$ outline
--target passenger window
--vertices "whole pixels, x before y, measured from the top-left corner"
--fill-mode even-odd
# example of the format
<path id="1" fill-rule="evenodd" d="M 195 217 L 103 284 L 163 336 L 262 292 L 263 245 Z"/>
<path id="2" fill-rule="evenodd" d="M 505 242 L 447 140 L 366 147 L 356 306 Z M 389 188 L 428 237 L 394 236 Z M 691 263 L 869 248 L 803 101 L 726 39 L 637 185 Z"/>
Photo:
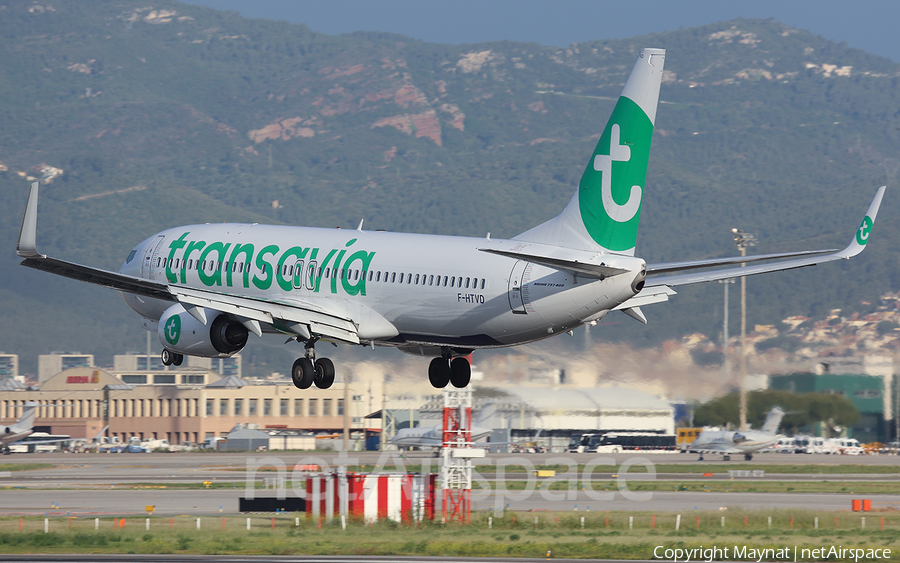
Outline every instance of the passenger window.
<path id="1" fill-rule="evenodd" d="M 295 266 L 291 265 L 288 271 L 289 272 L 288 275 L 292 277 L 293 277 L 294 273 L 294 267 Z"/>
<path id="2" fill-rule="evenodd" d="M 443 286 L 446 287 L 448 282 L 448 277 L 446 276 L 444 276 L 443 281 Z"/>
<path id="3" fill-rule="evenodd" d="M 428 285 L 430 286 L 434 284 L 434 277 L 435 276 L 431 275 L 429 277 L 429 283 Z"/>
<path id="4" fill-rule="evenodd" d="M 324 277 L 326 278 L 330 278 L 331 269 L 330 268 L 326 268 Z"/>
<path id="5" fill-rule="evenodd" d="M 376 273 L 376 277 L 375 281 L 377 282 L 380 281 L 381 276 L 381 272 L 380 271 Z"/>
<path id="6" fill-rule="evenodd" d="M 354 281 L 355 281 L 359 280 L 360 272 L 359 270 L 354 270 Z"/>
<path id="7" fill-rule="evenodd" d="M 485 287 L 485 279 L 481 279 L 481 289 L 484 289 Z"/>
<path id="8" fill-rule="evenodd" d="M 240 263 L 239 266 L 239 273 L 243 273 L 244 267 L 244 263 Z"/>
<path id="9" fill-rule="evenodd" d="M 450 277 L 450 287 L 454 287 L 455 279 L 455 277 Z"/>
<path id="10" fill-rule="evenodd" d="M 292 286 L 298 289 L 302 288 L 303 284 L 304 260 L 298 260 L 292 267 L 293 272 L 292 275 Z"/>
<path id="11" fill-rule="evenodd" d="M 415 279 L 415 284 L 418 285 L 419 283 L 419 278 L 420 278 L 419 274 L 416 274 Z"/>
<path id="12" fill-rule="evenodd" d="M 467 276 L 465 284 L 465 288 L 468 289 L 470 285 L 470 278 L 468 277 Z"/>
<path id="13" fill-rule="evenodd" d="M 307 289 L 312 290 L 315 288 L 316 277 L 317 269 L 317 263 L 312 260 L 309 264 L 307 278 Z M 298 268 L 302 268 L 302 261 L 298 267 Z"/>
<path id="14" fill-rule="evenodd" d="M 404 273 L 400 273 L 399 276 L 399 282 L 397 282 L 403 284 Z"/>
<path id="15" fill-rule="evenodd" d="M 395 283 L 396 281 L 396 273 L 391 273 L 391 283 Z"/>
<path id="16" fill-rule="evenodd" d="M 221 271 L 221 267 L 222 265 L 221 261 L 219 262 L 217 262 L 217 271 Z"/>
<path id="17" fill-rule="evenodd" d="M 157 258 L 156 268 L 160 266 L 161 258 Z"/>

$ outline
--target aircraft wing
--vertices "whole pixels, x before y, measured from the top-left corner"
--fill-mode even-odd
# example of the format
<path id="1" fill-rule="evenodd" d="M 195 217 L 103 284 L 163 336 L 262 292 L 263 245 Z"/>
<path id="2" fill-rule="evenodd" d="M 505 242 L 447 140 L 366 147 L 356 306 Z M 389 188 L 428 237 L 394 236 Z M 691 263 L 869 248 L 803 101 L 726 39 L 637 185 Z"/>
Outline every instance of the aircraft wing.
<path id="1" fill-rule="evenodd" d="M 169 301 L 181 303 L 190 314 L 205 324 L 205 316 L 199 306 L 234 315 L 247 321 L 245 325 L 254 333 L 261 335 L 260 322 L 281 326 L 308 339 L 312 335 L 359 345 L 358 327 L 350 318 L 303 301 L 277 302 L 158 282 L 82 265 L 49 257 L 36 250 L 36 230 L 39 183 L 34 181 L 31 188 L 17 246 L 17 254 L 23 258 L 21 265 L 66 277 L 138 295 Z"/>
<path id="2" fill-rule="evenodd" d="M 885 190 L 883 185 L 878 190 L 863 219 L 847 247 L 839 251 L 816 251 L 766 255 L 754 257 L 744 257 L 675 263 L 648 265 L 646 287 L 675 286 L 706 282 L 805 267 L 842 259 L 849 259 L 863 251 L 871 233 Z M 683 274 L 663 275 L 681 271 L 756 261 L 775 259 L 794 256 L 794 259 L 750 266 Z"/>

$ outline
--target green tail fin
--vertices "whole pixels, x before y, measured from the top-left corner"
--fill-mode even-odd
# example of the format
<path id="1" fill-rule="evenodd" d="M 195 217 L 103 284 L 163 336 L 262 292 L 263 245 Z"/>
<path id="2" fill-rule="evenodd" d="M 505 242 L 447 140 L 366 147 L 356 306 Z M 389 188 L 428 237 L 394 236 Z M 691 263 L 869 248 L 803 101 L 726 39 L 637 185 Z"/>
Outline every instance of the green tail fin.
<path id="1" fill-rule="evenodd" d="M 554 219 L 520 235 L 516 239 L 577 248 L 598 249 L 633 255 L 636 240 L 642 199 L 665 56 L 663 49 L 643 49 L 604 130 L 579 183 L 578 191 L 564 212 Z"/>

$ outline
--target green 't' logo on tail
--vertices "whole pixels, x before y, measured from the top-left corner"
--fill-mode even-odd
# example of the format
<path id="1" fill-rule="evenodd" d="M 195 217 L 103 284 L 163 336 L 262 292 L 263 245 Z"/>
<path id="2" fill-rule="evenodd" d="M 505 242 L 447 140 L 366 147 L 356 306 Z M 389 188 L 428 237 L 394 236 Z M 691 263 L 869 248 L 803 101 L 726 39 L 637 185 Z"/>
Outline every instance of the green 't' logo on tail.
<path id="1" fill-rule="evenodd" d="M 644 183 L 646 176 L 653 126 L 649 118 L 635 102 L 623 96 L 618 101 L 579 184 L 579 206 L 584 226 L 595 242 L 610 251 L 626 251 L 635 248 Z"/>
<path id="2" fill-rule="evenodd" d="M 868 239 L 873 225 L 872 219 L 867 215 L 863 219 L 856 233 L 856 240 L 858 244 L 862 246 L 866 245 Z"/>
<path id="3" fill-rule="evenodd" d="M 176 345 L 180 338 L 181 326 L 180 315 L 172 315 L 164 326 L 164 335 L 167 341 L 172 345 Z"/>

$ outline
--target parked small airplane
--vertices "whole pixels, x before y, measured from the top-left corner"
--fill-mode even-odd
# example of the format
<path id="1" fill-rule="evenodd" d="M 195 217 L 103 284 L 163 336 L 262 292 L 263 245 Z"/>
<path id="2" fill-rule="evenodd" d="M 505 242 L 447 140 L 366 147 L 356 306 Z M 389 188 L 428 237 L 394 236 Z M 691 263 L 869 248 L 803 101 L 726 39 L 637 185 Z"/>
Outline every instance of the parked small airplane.
<path id="1" fill-rule="evenodd" d="M 33 429 L 37 411 L 38 403 L 31 401 L 24 403 L 22 416 L 13 425 L 0 428 L 0 454 L 7 455 L 11 453 L 10 445 L 20 442 L 34 433 Z M 35 435 L 35 439 L 29 441 L 29 446 L 34 445 L 57 443 L 69 443 L 79 440 L 74 438 L 57 438 L 42 440 L 39 435 Z M 90 440 L 96 440 L 106 430 L 107 426 L 96 436 Z"/>
<path id="2" fill-rule="evenodd" d="M 689 447 L 690 451 L 699 452 L 701 462 L 705 453 L 714 453 L 723 454 L 723 461 L 729 461 L 732 454 L 743 454 L 746 461 L 751 461 L 753 453 L 776 443 L 782 437 L 776 433 L 785 413 L 781 408 L 776 406 L 771 409 L 761 429 L 757 431 L 722 431 L 704 430 Z"/>
<path id="3" fill-rule="evenodd" d="M 37 402 L 29 401 L 23 405 L 23 413 L 20 419 L 10 426 L 4 427 L 0 439 L 0 453 L 8 456 L 11 452 L 9 445 L 25 438 L 33 433 L 34 420 L 36 415 Z"/>
<path id="4" fill-rule="evenodd" d="M 842 251 L 824 250 L 653 264 L 635 256 L 635 245 L 666 50 L 643 48 L 582 175 L 574 197 L 558 216 L 508 240 L 362 231 L 362 223 L 354 230 L 216 223 L 171 228 L 151 236 L 132 249 L 117 273 L 44 256 L 36 249 L 38 182 L 32 183 L 17 247 L 22 265 L 118 290 L 129 307 L 140 316 L 143 328 L 158 333 L 164 365 L 180 365 L 185 355 L 217 358 L 235 355 L 246 345 L 249 334 L 277 333 L 304 344 L 305 354 L 292 364 L 292 382 L 300 389 L 330 387 L 336 375 L 332 360 L 315 355 L 319 340 L 367 346 L 393 347 L 407 353 L 431 358 L 428 379 L 435 388 L 468 386 L 472 373 L 467 357 L 476 349 L 514 346 L 566 333 L 618 310 L 646 324 L 641 306 L 667 301 L 677 286 L 791 269 L 852 257 L 865 250 L 885 188 L 880 188 L 848 245 Z"/>
<path id="5" fill-rule="evenodd" d="M 424 427 L 424 426 L 400 429 L 386 442 L 398 447 L 399 449 L 416 447 L 421 448 L 441 448 L 443 444 L 443 428 L 441 424 Z M 478 426 L 482 423 L 496 410 L 488 403 L 482 407 L 476 419 L 471 428 L 471 441 L 475 442 L 490 435 L 492 430 Z"/>

